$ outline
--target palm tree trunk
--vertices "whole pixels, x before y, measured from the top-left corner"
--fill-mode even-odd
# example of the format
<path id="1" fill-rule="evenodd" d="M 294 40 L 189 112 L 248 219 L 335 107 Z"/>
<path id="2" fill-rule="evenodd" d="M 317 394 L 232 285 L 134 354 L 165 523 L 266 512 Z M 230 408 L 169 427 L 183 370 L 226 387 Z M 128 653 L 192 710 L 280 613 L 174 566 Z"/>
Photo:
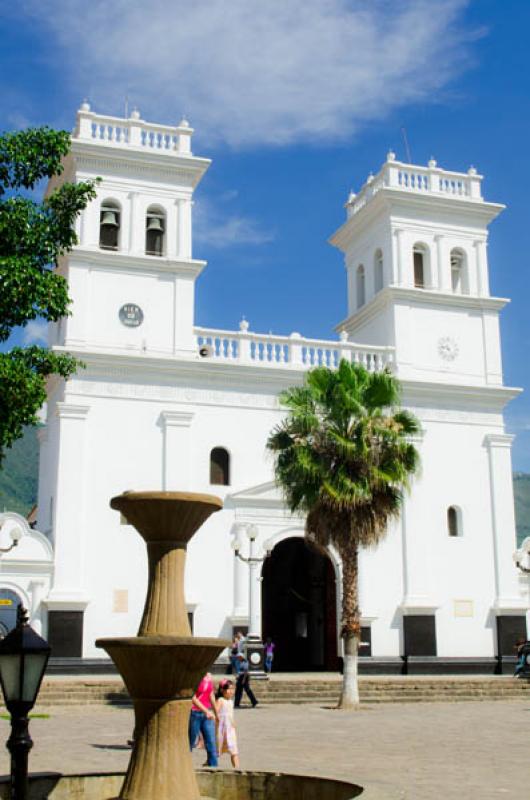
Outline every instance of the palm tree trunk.
<path id="1" fill-rule="evenodd" d="M 347 547 L 341 548 L 341 553 L 343 576 L 342 623 L 341 635 L 343 642 L 343 683 L 338 708 L 343 709 L 357 710 L 359 706 L 358 673 L 358 647 L 360 635 L 360 615 L 358 599 L 358 548 L 351 540 Z"/>

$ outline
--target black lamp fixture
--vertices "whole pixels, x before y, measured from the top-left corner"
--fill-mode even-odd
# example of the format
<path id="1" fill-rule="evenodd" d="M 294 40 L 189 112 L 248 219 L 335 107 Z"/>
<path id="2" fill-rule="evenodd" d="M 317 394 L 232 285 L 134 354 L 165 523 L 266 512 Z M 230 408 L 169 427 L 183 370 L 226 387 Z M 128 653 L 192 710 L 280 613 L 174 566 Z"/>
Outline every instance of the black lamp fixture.
<path id="1" fill-rule="evenodd" d="M 51 650 L 47 642 L 29 626 L 27 612 L 21 604 L 17 610 L 17 625 L 0 643 L 0 681 L 6 707 L 11 716 L 11 734 L 6 745 L 11 755 L 11 800 L 25 800 L 28 796 L 28 754 L 33 744 L 28 730 L 29 724 L 28 715 L 35 703 L 41 684 Z"/>

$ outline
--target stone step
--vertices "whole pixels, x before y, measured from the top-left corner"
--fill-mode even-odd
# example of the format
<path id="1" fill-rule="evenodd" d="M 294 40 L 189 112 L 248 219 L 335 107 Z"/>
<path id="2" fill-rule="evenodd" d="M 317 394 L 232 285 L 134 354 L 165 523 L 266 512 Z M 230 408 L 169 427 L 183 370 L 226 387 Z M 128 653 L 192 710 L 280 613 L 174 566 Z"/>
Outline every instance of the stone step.
<path id="1" fill-rule="evenodd" d="M 441 679 L 419 679 L 404 677 L 400 679 L 361 679 L 359 683 L 361 702 L 368 703 L 445 702 L 530 699 L 530 683 L 509 678 Z M 117 680 L 60 680 L 48 679 L 43 684 L 39 697 L 39 707 L 85 705 L 130 704 L 130 700 L 121 682 Z M 311 703 L 327 705 L 336 704 L 340 693 L 341 678 L 319 680 L 316 676 L 311 680 L 293 677 L 288 679 L 274 678 L 267 682 L 253 681 L 253 690 L 262 704 Z"/>

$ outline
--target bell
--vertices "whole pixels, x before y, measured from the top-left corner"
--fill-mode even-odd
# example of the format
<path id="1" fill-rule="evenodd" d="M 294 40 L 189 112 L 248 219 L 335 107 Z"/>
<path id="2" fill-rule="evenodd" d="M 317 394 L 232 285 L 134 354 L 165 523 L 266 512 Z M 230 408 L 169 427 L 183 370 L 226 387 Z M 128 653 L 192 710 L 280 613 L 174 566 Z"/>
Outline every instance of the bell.
<path id="1" fill-rule="evenodd" d="M 106 210 L 102 212 L 101 225 L 116 227 L 119 227 L 117 216 L 116 212 L 111 210 Z"/>
<path id="2" fill-rule="evenodd" d="M 164 229 L 161 218 L 156 216 L 148 217 L 146 230 L 149 231 L 159 232 L 162 233 Z"/>

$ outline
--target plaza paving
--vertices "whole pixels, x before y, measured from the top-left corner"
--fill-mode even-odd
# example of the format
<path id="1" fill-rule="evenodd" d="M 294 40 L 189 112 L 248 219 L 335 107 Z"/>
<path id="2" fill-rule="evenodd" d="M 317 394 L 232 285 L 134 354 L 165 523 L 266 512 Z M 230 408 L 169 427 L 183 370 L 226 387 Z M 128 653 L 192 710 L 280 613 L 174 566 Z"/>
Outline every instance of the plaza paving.
<path id="1" fill-rule="evenodd" d="M 279 705 L 240 709 L 236 716 L 243 769 L 282 771 L 336 777 L 389 790 L 392 798 L 407 798 L 411 800 L 486 800 L 528 797 L 530 777 L 527 732 L 530 721 L 530 701 L 515 701 L 406 704 L 362 707 L 358 713 L 349 714 L 318 706 Z M 66 773 L 125 770 L 130 752 L 126 742 L 132 730 L 132 709 L 95 706 L 40 709 L 50 714 L 49 719 L 32 719 L 31 730 L 35 745 L 30 757 L 30 771 L 58 771 Z M 8 752 L 0 752 L 0 773 L 9 772 Z M 4 742 L 9 733 L 9 721 L 0 719 L 0 736 Z M 194 751 L 193 758 L 198 767 L 204 759 L 204 751 Z M 230 768 L 228 756 L 224 755 L 220 766 Z"/>

